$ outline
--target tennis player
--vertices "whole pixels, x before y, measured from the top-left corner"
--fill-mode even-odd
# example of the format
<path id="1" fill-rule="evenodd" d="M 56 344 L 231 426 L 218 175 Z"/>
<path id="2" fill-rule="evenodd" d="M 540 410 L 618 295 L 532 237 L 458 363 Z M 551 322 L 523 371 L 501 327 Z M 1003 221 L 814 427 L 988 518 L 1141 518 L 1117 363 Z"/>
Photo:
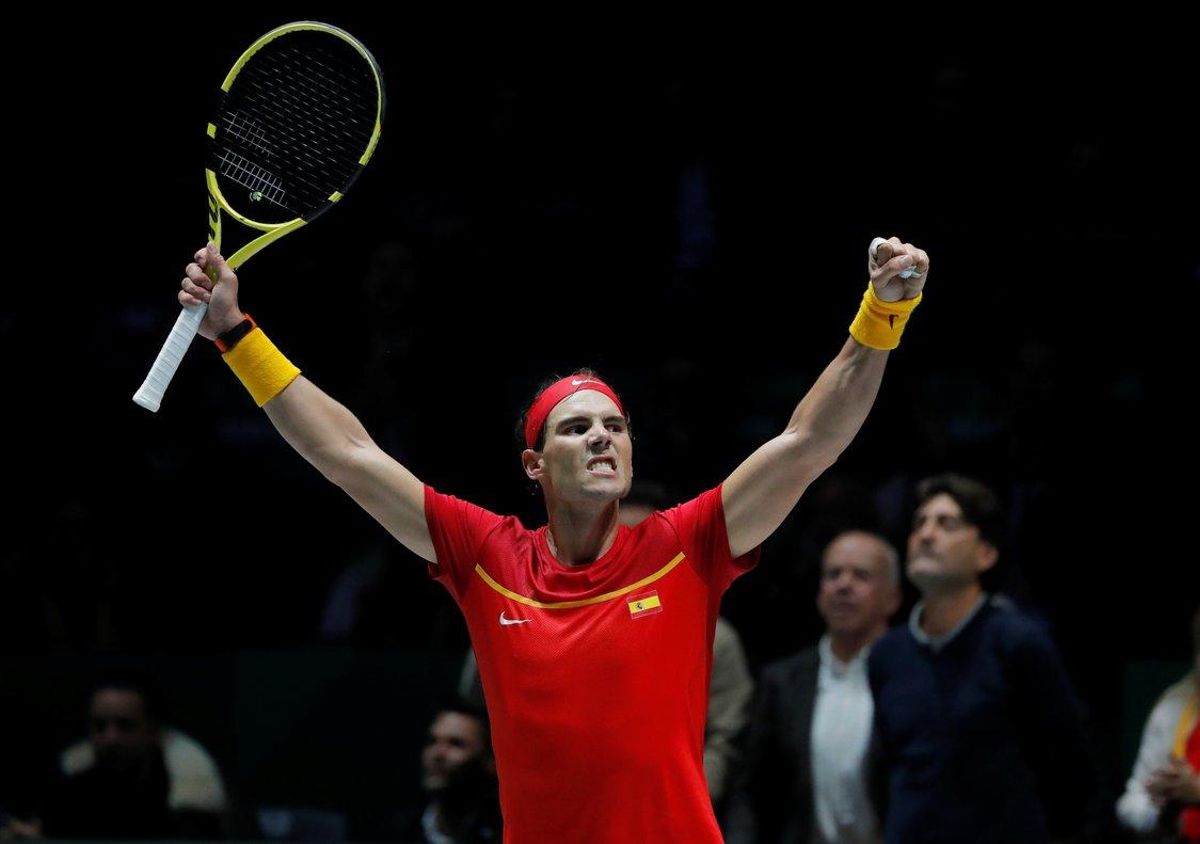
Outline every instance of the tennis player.
<path id="1" fill-rule="evenodd" d="M 869 283 L 845 344 L 796 407 L 782 432 L 758 448 L 718 486 L 629 528 L 618 523 L 619 502 L 631 488 L 633 447 L 625 408 L 615 389 L 589 369 L 555 380 L 539 390 L 523 416 L 523 470 L 543 491 L 549 524 L 535 530 L 429 487 L 377 446 L 353 414 L 306 378 L 237 306 L 238 279 L 210 243 L 187 267 L 178 301 L 185 306 L 209 305 L 199 333 L 216 342 L 224 358 L 288 443 L 427 564 L 430 575 L 449 590 L 466 617 L 488 703 L 507 842 L 721 842 L 706 787 L 702 751 L 714 628 L 722 595 L 733 580 L 756 564 L 760 544 L 781 524 L 805 490 L 849 446 L 874 402 L 888 358 L 919 301 L 930 263 L 925 251 L 893 238 L 874 241 L 868 253 Z M 703 413 L 727 412 L 716 395 L 696 400 Z"/>

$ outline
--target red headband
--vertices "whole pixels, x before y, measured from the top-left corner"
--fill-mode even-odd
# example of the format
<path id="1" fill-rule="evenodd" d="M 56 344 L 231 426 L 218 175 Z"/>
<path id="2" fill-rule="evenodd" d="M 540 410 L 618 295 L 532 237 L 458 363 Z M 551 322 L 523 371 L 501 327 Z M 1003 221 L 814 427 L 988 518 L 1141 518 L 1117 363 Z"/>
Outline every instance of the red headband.
<path id="1" fill-rule="evenodd" d="M 625 413 L 619 397 L 608 385 L 596 377 L 585 375 L 574 375 L 563 378 L 549 386 L 538 395 L 528 413 L 524 431 L 527 448 L 533 448 L 551 410 L 566 397 L 582 390 L 592 390 L 602 393 L 613 401 L 622 415 Z"/>

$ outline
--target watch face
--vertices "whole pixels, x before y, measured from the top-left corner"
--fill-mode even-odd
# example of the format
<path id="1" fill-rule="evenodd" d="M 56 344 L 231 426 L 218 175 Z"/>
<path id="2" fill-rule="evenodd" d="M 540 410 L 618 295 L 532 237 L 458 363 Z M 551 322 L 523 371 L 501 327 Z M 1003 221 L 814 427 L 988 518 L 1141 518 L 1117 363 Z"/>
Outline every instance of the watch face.
<path id="1" fill-rule="evenodd" d="M 243 320 L 232 328 L 217 337 L 217 343 L 222 352 L 228 351 L 241 339 L 253 329 L 255 324 L 250 316 L 246 315 Z"/>

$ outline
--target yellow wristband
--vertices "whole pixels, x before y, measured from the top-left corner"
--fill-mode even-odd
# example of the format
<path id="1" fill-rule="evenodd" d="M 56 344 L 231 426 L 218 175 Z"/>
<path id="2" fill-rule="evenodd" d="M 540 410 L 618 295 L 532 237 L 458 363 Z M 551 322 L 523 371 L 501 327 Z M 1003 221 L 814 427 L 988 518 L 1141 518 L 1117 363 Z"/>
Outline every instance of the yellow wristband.
<path id="1" fill-rule="evenodd" d="M 255 327 L 230 350 L 222 355 L 226 362 L 251 394 L 260 408 L 278 394 L 300 375 L 300 370 L 289 361 L 266 336 L 260 328 Z"/>
<path id="2" fill-rule="evenodd" d="M 884 302 L 875 295 L 872 285 L 868 283 L 859 311 L 849 328 L 850 335 L 862 345 L 875 349 L 888 350 L 896 348 L 910 315 L 920 302 L 924 294 L 919 294 L 915 298 L 902 300 L 895 302 Z"/>

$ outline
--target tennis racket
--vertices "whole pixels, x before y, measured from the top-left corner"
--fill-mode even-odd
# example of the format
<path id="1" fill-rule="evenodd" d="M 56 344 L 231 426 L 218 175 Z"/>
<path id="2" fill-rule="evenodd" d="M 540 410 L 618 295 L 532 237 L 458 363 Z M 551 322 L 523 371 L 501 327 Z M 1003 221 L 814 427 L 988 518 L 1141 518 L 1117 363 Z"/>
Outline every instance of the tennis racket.
<path id="1" fill-rule="evenodd" d="M 220 250 L 222 234 L 222 212 L 258 234 L 225 260 L 234 270 L 260 250 L 316 218 L 340 200 L 372 156 L 380 136 L 385 100 L 380 68 L 361 42 L 337 27 L 309 20 L 285 24 L 263 35 L 240 56 L 222 83 L 215 119 L 208 126 L 209 145 L 206 165 L 209 237 Z M 208 309 L 206 305 L 183 309 L 143 384 L 133 396 L 135 403 L 156 412 L 168 386 Z"/>

